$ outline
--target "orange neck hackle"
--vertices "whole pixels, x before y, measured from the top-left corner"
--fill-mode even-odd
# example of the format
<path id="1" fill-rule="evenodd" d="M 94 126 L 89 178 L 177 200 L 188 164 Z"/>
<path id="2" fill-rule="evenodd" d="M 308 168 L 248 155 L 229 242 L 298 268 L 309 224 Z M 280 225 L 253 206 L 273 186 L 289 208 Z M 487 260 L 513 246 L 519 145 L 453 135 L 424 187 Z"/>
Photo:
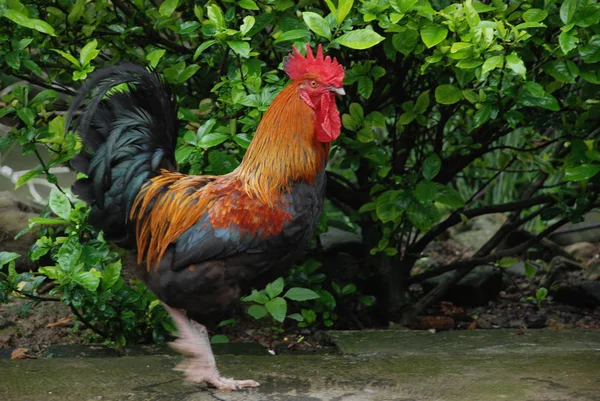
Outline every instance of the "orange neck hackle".
<path id="1" fill-rule="evenodd" d="M 304 181 L 310 184 L 314 182 L 316 175 L 323 169 L 328 157 L 329 144 L 319 142 L 315 135 L 315 113 L 298 95 L 299 82 L 293 81 L 282 90 L 267 110 L 258 127 L 253 139 L 241 164 L 232 174 L 237 176 L 243 184 L 246 192 L 251 198 L 255 197 L 272 206 L 277 196 L 290 190 L 293 182 Z"/>

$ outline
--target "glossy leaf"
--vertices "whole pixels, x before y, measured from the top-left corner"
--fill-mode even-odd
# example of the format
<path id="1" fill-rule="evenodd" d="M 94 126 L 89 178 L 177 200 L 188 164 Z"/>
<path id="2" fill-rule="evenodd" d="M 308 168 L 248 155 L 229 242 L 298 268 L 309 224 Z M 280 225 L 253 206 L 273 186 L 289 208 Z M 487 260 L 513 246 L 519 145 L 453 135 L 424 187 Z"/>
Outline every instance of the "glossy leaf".
<path id="1" fill-rule="evenodd" d="M 430 48 L 438 44 L 446 38 L 448 34 L 448 29 L 444 26 L 429 24 L 423 27 L 420 32 L 421 38 L 424 44 L 429 48 Z"/>
<path id="2" fill-rule="evenodd" d="M 295 301 L 303 301 L 320 298 L 316 292 L 306 288 L 294 287 L 290 289 L 285 293 L 284 298 L 286 298 Z"/>
<path id="3" fill-rule="evenodd" d="M 283 322 L 286 316 L 287 312 L 287 302 L 282 297 L 276 297 L 278 298 L 271 299 L 265 306 L 270 315 L 274 318 L 273 319 L 279 322 Z"/>
<path id="4" fill-rule="evenodd" d="M 448 105 L 456 103 L 462 99 L 462 93 L 460 89 L 454 85 L 450 84 L 444 84 L 436 87 L 435 92 L 435 98 L 438 103 Z"/>
<path id="5" fill-rule="evenodd" d="M 302 15 L 304 21 L 311 31 L 315 32 L 318 35 L 326 38 L 331 40 L 331 31 L 328 24 L 323 17 L 316 13 L 312 12 L 303 12 Z"/>
<path id="6" fill-rule="evenodd" d="M 371 30 L 365 29 L 359 29 L 350 31 L 339 37 L 334 41 L 340 44 L 349 48 L 361 50 L 371 48 L 379 43 L 384 40 L 384 37 L 375 32 Z"/>
<path id="7" fill-rule="evenodd" d="M 600 164 L 583 164 L 575 167 L 569 168 L 565 171 L 565 181 L 579 181 L 588 180 L 597 175 L 600 171 Z"/>

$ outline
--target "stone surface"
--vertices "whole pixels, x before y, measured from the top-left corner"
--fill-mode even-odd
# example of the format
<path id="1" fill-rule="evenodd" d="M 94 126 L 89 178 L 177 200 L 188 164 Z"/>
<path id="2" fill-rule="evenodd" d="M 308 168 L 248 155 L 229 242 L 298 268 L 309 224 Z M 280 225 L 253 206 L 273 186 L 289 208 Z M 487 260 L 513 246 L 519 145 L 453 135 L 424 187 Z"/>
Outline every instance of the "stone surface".
<path id="1" fill-rule="evenodd" d="M 578 284 L 562 286 L 557 289 L 553 296 L 555 301 L 578 307 L 593 308 L 600 307 L 600 281 L 583 281 Z"/>
<path id="2" fill-rule="evenodd" d="M 565 250 L 578 260 L 585 261 L 598 255 L 600 249 L 597 244 L 595 244 L 588 242 L 578 242 L 565 247 Z"/>
<path id="3" fill-rule="evenodd" d="M 600 393 L 600 382 L 597 374 L 600 367 L 600 332 L 579 330 L 554 332 L 547 330 L 521 332 L 510 330 L 431 333 L 430 332 L 390 331 L 334 332 L 329 334 L 340 350 L 338 354 L 316 355 L 221 355 L 217 359 L 223 373 L 239 378 L 252 378 L 261 382 L 261 387 L 253 390 L 225 393 L 182 382 L 181 374 L 172 370 L 180 358 L 169 355 L 151 355 L 87 358 L 57 358 L 13 361 L 0 359 L 0 398 L 4 401 L 69 401 L 73 400 L 130 401 L 243 401 L 493 401 L 497 400 L 556 401 L 563 400 L 597 401 Z"/>
<path id="4" fill-rule="evenodd" d="M 506 288 L 508 283 L 503 280 L 502 270 L 491 266 L 478 266 L 470 272 L 456 285 L 451 288 L 441 299 L 450 301 L 457 305 L 476 306 L 487 305 L 489 301 L 495 300 L 499 292 Z M 440 283 L 445 281 L 454 274 L 452 271 L 424 281 L 422 285 L 426 292 L 430 291 Z"/>

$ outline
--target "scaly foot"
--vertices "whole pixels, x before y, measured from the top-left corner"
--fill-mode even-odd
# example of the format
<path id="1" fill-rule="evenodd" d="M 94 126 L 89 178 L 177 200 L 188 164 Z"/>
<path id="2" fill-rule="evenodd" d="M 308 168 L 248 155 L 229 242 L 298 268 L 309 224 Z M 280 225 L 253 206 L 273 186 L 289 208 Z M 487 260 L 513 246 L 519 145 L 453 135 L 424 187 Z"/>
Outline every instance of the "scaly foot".
<path id="1" fill-rule="evenodd" d="M 206 383 L 213 386 L 222 391 L 233 391 L 238 389 L 259 386 L 258 382 L 251 380 L 237 380 L 222 377 L 218 371 L 208 336 L 206 328 L 202 325 L 194 321 L 190 321 L 187 317 L 177 310 L 169 307 L 165 305 L 178 329 L 178 339 L 170 344 L 173 349 L 185 356 L 185 360 L 176 367 L 174 370 L 183 371 L 187 380 L 194 383 Z"/>

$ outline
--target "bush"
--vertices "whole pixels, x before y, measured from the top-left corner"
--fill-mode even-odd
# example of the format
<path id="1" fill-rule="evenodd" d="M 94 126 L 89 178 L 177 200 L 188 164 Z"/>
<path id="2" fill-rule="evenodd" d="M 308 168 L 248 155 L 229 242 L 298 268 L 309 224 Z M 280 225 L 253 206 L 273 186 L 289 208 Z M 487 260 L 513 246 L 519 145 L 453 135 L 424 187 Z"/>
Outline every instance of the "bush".
<path id="1" fill-rule="evenodd" d="M 18 186 L 41 174 L 54 184 L 56 180 L 49 169 L 69 160 L 80 148 L 77 137 L 64 131 L 64 111 L 74 90 L 92 70 L 124 59 L 156 69 L 176 88 L 182 127 L 176 156 L 182 170 L 193 174 L 224 174 L 236 168 L 264 111 L 286 81 L 279 66 L 293 44 L 321 44 L 346 67 L 346 97 L 337 101 L 343 115 L 343 134 L 332 149 L 329 171 L 328 204 L 320 225 L 321 233 L 330 226 L 361 233 L 368 252 L 355 255 L 362 260 L 361 274 L 378 279 L 381 289 L 377 300 L 387 318 L 411 320 L 477 265 L 493 263 L 524 251 L 568 221 L 578 222 L 584 213 L 598 205 L 600 161 L 599 141 L 600 125 L 600 4 L 588 0 L 500 2 L 452 2 L 443 0 L 281 1 L 226 0 L 199 3 L 165 0 L 159 4 L 145 0 L 26 2 L 7 0 L 0 2 L 0 57 L 3 87 L 20 82 L 3 93 L 1 115 L 15 126 L 0 142 L 0 150 L 19 143 L 27 155 L 40 146 L 48 148 L 51 156 L 19 181 Z M 427 246 L 453 227 L 472 218 L 491 213 L 506 213 L 507 221 L 472 257 L 449 265 L 435 266 L 416 275 L 410 273 Z M 448 270 L 456 273 L 412 306 L 405 296 L 408 286 Z M 497 246 L 517 229 L 530 231 L 530 240 L 500 251 Z M 81 227 L 75 227 L 73 235 L 86 244 Z M 85 272 L 96 268 L 85 264 Z"/>

